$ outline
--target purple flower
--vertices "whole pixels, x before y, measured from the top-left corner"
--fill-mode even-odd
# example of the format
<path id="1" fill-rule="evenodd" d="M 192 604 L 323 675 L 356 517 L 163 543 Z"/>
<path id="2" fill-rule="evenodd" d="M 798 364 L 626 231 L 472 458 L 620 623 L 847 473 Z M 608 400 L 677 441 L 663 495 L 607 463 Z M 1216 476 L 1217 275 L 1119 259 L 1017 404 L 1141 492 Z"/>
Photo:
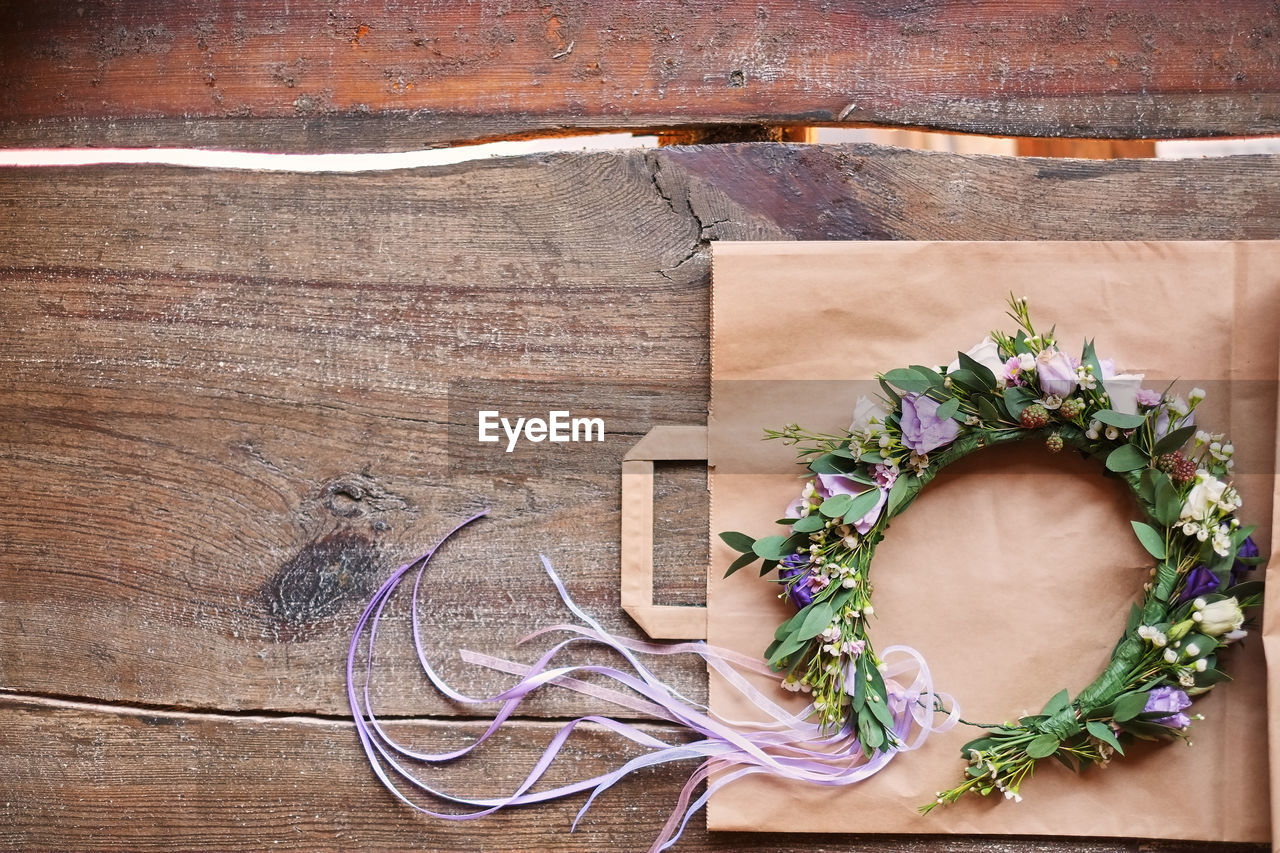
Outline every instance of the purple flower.
<path id="1" fill-rule="evenodd" d="M 1136 393 L 1136 402 L 1141 406 L 1148 408 L 1153 408 L 1159 404 L 1163 398 L 1161 393 L 1152 389 L 1143 388 L 1139 388 Z"/>
<path id="2" fill-rule="evenodd" d="M 1036 367 L 1040 387 L 1044 394 L 1066 398 L 1076 389 L 1078 382 L 1077 374 L 1069 356 L 1054 347 L 1049 347 L 1039 353 L 1036 358 Z"/>
<path id="3" fill-rule="evenodd" d="M 1189 601 L 1203 595 L 1216 591 L 1220 581 L 1205 564 L 1198 564 L 1187 574 L 1183 590 L 1178 599 L 1179 603 Z"/>
<path id="4" fill-rule="evenodd" d="M 813 599 L 813 591 L 809 582 L 812 575 L 807 558 L 797 554 L 790 554 L 780 562 L 779 577 L 784 583 L 789 582 L 793 578 L 797 578 L 794 583 L 789 583 L 787 592 L 789 598 L 797 610 L 809 605 Z"/>
<path id="5" fill-rule="evenodd" d="M 936 413 L 941 403 L 919 394 L 908 394 L 903 396 L 901 421 L 902 441 L 904 445 L 920 454 L 924 454 L 950 443 L 958 436 L 959 424 L 951 418 L 938 418 Z"/>
<path id="6" fill-rule="evenodd" d="M 1189 726 L 1190 720 L 1182 711 L 1191 705 L 1191 701 L 1185 692 L 1179 689 L 1167 686 L 1162 686 L 1151 689 L 1143 712 L 1157 712 L 1167 715 L 1153 720 L 1155 723 L 1173 728 L 1184 729 Z"/>
<path id="7" fill-rule="evenodd" d="M 1019 357 L 1015 355 L 1006 360 L 1002 368 L 1002 372 L 996 375 L 1003 377 L 1008 385 L 1021 386 L 1025 384 L 1021 377 L 1021 363 Z"/>
<path id="8" fill-rule="evenodd" d="M 1258 558 L 1260 552 L 1258 546 L 1251 536 L 1247 536 L 1237 552 L 1236 558 L 1231 569 L 1229 583 L 1234 585 L 1240 582 L 1245 574 L 1253 570 L 1254 565 L 1241 561 Z"/>
<path id="9" fill-rule="evenodd" d="M 824 474 L 819 474 L 817 479 L 820 483 L 820 493 L 825 492 L 824 498 L 840 494 L 856 496 L 866 491 L 867 486 L 842 475 Z M 887 499 L 887 492 L 884 488 L 880 488 L 877 503 L 864 516 L 853 523 L 853 527 L 861 534 L 867 533 L 875 523 Z"/>

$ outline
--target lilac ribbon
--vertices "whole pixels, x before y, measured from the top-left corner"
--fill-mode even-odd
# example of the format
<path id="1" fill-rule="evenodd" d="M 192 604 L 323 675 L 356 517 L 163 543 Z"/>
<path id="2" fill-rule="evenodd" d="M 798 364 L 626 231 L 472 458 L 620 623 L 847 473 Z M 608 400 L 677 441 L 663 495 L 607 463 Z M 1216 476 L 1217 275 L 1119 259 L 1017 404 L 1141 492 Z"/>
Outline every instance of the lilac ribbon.
<path id="1" fill-rule="evenodd" d="M 418 812 L 449 820 L 473 820 L 508 806 L 532 804 L 590 790 L 574 822 L 574 827 L 597 797 L 633 771 L 674 761 L 701 759 L 682 790 L 675 808 L 650 849 L 651 853 L 673 846 L 690 819 L 716 791 L 744 776 L 760 773 L 827 786 L 849 785 L 873 776 L 899 752 L 918 748 L 932 731 L 943 731 L 955 725 L 960 713 L 950 697 L 934 692 L 926 663 L 916 651 L 897 645 L 884 650 L 882 667 L 899 748 L 864 757 L 852 726 L 832 733 L 809 721 L 812 705 L 795 715 L 764 695 L 742 675 L 742 670 L 780 683 L 780 677 L 759 660 L 700 642 L 658 644 L 612 636 L 576 605 L 546 557 L 541 561 L 565 605 L 585 625 L 561 624 L 538 630 L 520 642 L 551 634 L 569 634 L 529 665 L 462 650 L 464 661 L 520 677 L 515 685 L 491 697 L 470 697 L 450 687 L 434 670 L 424 652 L 418 616 L 419 589 L 426 566 L 446 540 L 464 526 L 486 514 L 482 511 L 456 526 L 424 556 L 397 569 L 377 591 L 357 622 L 347 657 L 347 691 L 358 737 L 375 775 L 392 794 Z M 572 690 L 657 720 L 674 723 L 702 737 L 689 743 L 668 743 L 630 724 L 599 715 L 585 715 L 563 724 L 515 791 L 503 798 L 459 797 L 428 785 L 407 767 L 407 762 L 444 763 L 467 754 L 492 736 L 530 693 L 546 685 Z M 419 752 L 396 742 L 380 724 L 372 708 L 370 681 L 378 623 L 391 596 L 410 573 L 414 574 L 411 607 L 412 634 L 416 654 L 426 676 L 441 693 L 460 704 L 502 704 L 484 733 L 469 745 L 443 753 Z M 576 727 L 585 722 L 593 723 L 650 750 L 609 772 L 545 790 L 531 791 L 553 762 Z M 697 655 L 762 715 L 758 720 L 727 720 L 666 686 L 642 663 L 637 655 Z M 606 647 L 623 658 L 630 670 L 600 665 L 553 666 L 562 649 L 583 644 Z M 414 789 L 444 801 L 475 808 L 467 813 L 443 813 L 421 806 L 410 797 Z M 356 682 L 359 645 L 368 628 L 362 683 Z M 599 675 L 625 690 L 579 679 L 581 674 Z M 951 711 L 941 723 L 935 723 L 935 709 L 950 703 Z M 693 800 L 696 786 L 709 778 L 706 791 Z M 897 678 L 913 674 L 906 687 Z"/>

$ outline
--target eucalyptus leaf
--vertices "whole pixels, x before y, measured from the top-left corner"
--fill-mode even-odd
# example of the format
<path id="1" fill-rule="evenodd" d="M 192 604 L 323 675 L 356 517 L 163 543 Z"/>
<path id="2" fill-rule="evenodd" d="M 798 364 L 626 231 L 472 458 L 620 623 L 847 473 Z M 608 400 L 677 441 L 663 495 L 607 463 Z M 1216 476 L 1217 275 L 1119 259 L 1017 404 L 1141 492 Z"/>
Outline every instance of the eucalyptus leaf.
<path id="1" fill-rule="evenodd" d="M 1101 423 L 1121 429 L 1134 429 L 1143 425 L 1147 417 L 1140 415 L 1123 413 L 1109 409 L 1101 409 L 1092 416 Z"/>
<path id="2" fill-rule="evenodd" d="M 1028 743 L 1025 749 L 1026 754 L 1030 757 L 1036 759 L 1044 758 L 1054 754 L 1061 745 L 1061 741 L 1054 735 L 1046 733 L 1038 736 Z"/>
<path id="3" fill-rule="evenodd" d="M 1115 472 L 1126 472 L 1136 470 L 1145 467 L 1149 464 L 1149 459 L 1139 448 L 1132 444 L 1123 444 L 1109 453 L 1106 459 L 1105 466 L 1108 470 Z"/>
<path id="4" fill-rule="evenodd" d="M 1116 700 L 1113 717 L 1116 721 L 1122 723 L 1132 720 L 1144 711 L 1148 700 L 1148 692 L 1136 692 L 1122 695 Z"/>
<path id="5" fill-rule="evenodd" d="M 878 720 L 865 709 L 859 713 L 858 726 L 864 748 L 868 748 L 874 751 L 879 749 L 884 743 L 885 738 L 884 731 Z"/>
<path id="6" fill-rule="evenodd" d="M 1155 469 L 1148 469 L 1152 471 L 1151 477 L 1154 485 L 1154 520 L 1166 527 L 1171 526 L 1179 519 L 1182 507 L 1182 500 L 1180 495 L 1168 475 Z"/>
<path id="7" fill-rule="evenodd" d="M 731 548 L 736 551 L 743 553 L 751 553 L 755 540 L 751 537 L 739 532 L 727 531 L 719 534 L 721 539 Z"/>
<path id="8" fill-rule="evenodd" d="M 939 405 L 935 415 L 940 420 L 953 418 L 957 414 L 960 404 L 959 398 L 951 397 Z"/>
<path id="9" fill-rule="evenodd" d="M 1067 707 L 1070 702 L 1068 690 L 1064 688 L 1054 695 L 1046 704 L 1041 713 L 1048 716 L 1052 716 Z"/>
<path id="10" fill-rule="evenodd" d="M 845 515 L 853 501 L 852 496 L 845 494 L 837 494 L 825 499 L 819 507 L 819 512 L 824 516 L 830 518 L 839 518 Z"/>
<path id="11" fill-rule="evenodd" d="M 996 379 L 994 374 L 991 369 L 977 361 L 970 356 L 964 353 L 958 353 L 958 359 L 962 367 L 973 373 L 986 389 L 994 389 L 996 386 Z"/>
<path id="12" fill-rule="evenodd" d="M 780 560 L 787 556 L 790 552 L 782 550 L 785 543 L 789 537 L 777 535 L 773 536 L 763 537 L 754 541 L 751 547 L 753 552 L 757 555 L 768 560 Z"/>
<path id="13" fill-rule="evenodd" d="M 967 390 L 977 393 L 982 393 L 991 390 L 992 386 L 985 383 L 979 375 L 968 369 L 961 368 L 948 374 L 954 385 L 958 385 Z"/>
<path id="14" fill-rule="evenodd" d="M 944 387 L 944 376 L 932 368 L 926 366 L 913 364 L 909 366 L 911 370 L 924 377 L 929 380 L 933 388 L 940 388 Z"/>
<path id="15" fill-rule="evenodd" d="M 732 562 L 726 571 L 724 577 L 727 578 L 740 569 L 754 562 L 758 557 L 755 553 L 749 552 L 740 555 Z"/>
<path id="16" fill-rule="evenodd" d="M 1164 535 L 1146 523 L 1135 521 L 1130 522 L 1140 542 L 1147 551 L 1158 560 L 1166 559 L 1167 551 Z"/>
<path id="17" fill-rule="evenodd" d="M 902 391 L 912 393 L 922 393 L 930 389 L 931 385 L 930 379 L 909 368 L 896 368 L 884 374 L 883 379 Z"/>
<path id="18" fill-rule="evenodd" d="M 793 526 L 793 530 L 800 533 L 813 533 L 823 529 L 825 525 L 825 521 L 821 514 L 811 514 L 797 520 Z"/>
<path id="19" fill-rule="evenodd" d="M 867 707 L 881 724 L 887 729 L 893 729 L 895 722 L 891 713 L 887 707 L 885 701 L 868 701 Z"/>
<path id="20" fill-rule="evenodd" d="M 869 513 L 876 505 L 879 500 L 880 493 L 878 489 L 870 489 L 853 498 L 849 507 L 844 516 L 845 523 L 850 524 L 857 522 Z"/>
<path id="21" fill-rule="evenodd" d="M 1105 723 L 1100 721 L 1092 720 L 1085 723 L 1089 733 L 1099 740 L 1107 744 L 1117 751 L 1119 754 L 1124 755 L 1124 751 L 1121 744 L 1110 727 Z"/>
<path id="22" fill-rule="evenodd" d="M 815 473 L 822 474 L 841 474 L 845 473 L 845 469 L 839 465 L 839 459 L 840 458 L 828 453 L 816 457 L 808 463 L 808 468 Z"/>
<path id="23" fill-rule="evenodd" d="M 814 602 L 806 608 L 806 614 L 803 620 L 795 632 L 795 636 L 806 641 L 820 634 L 830 625 L 834 612 L 830 602 Z"/>
<path id="24" fill-rule="evenodd" d="M 1188 425 L 1174 430 L 1168 433 L 1156 443 L 1153 449 L 1153 455 L 1160 455 L 1177 451 L 1193 436 L 1196 430 L 1196 425 Z"/>
<path id="25" fill-rule="evenodd" d="M 999 411 L 986 395 L 977 397 L 977 404 L 979 417 L 988 424 L 993 426 L 1001 421 L 1002 417 Z"/>
<path id="26" fill-rule="evenodd" d="M 1006 409 L 1015 421 L 1019 421 L 1023 409 L 1035 402 L 1037 398 L 1034 393 L 1025 388 L 1012 386 L 1005 389 L 1002 398 Z"/>

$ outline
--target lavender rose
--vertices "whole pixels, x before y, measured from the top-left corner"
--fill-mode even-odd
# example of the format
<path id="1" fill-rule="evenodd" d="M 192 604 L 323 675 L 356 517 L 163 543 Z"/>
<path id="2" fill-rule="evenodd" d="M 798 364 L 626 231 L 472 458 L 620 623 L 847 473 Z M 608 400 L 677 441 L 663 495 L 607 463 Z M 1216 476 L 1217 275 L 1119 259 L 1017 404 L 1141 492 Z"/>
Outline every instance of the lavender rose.
<path id="1" fill-rule="evenodd" d="M 1179 689 L 1167 686 L 1160 686 L 1150 691 L 1144 712 L 1157 712 L 1167 715 L 1153 720 L 1156 724 L 1182 729 L 1188 727 L 1191 721 L 1186 715 L 1180 712 L 1191 706 L 1191 700 L 1185 692 Z"/>
<path id="2" fill-rule="evenodd" d="M 1069 356 L 1054 347 L 1047 347 L 1036 356 L 1036 368 L 1041 390 L 1047 395 L 1054 395 L 1065 399 L 1076 389 L 1078 382 L 1076 370 Z"/>
<path id="3" fill-rule="evenodd" d="M 793 605 L 799 610 L 813 602 L 813 591 L 809 582 L 811 575 L 808 560 L 797 554 L 793 554 L 786 557 L 781 561 L 779 569 L 779 577 L 783 582 L 788 584 L 788 596 Z M 794 583 L 789 583 L 793 578 L 797 578 Z"/>
<path id="4" fill-rule="evenodd" d="M 842 475 L 826 474 L 819 474 L 817 478 L 820 484 L 819 492 L 824 494 L 824 498 L 840 494 L 856 496 L 866 491 L 868 487 Z M 852 526 L 861 534 L 867 533 L 876 522 L 887 499 L 887 492 L 885 488 L 878 488 L 879 494 L 877 502 L 863 517 L 854 522 Z M 888 485 L 892 485 L 891 479 Z"/>
<path id="5" fill-rule="evenodd" d="M 1183 590 L 1179 597 L 1179 603 L 1189 601 L 1206 594 L 1214 592 L 1218 589 L 1219 580 L 1205 564 L 1199 564 L 1188 573 Z"/>
<path id="6" fill-rule="evenodd" d="M 1247 536 L 1237 552 L 1236 558 L 1230 571 L 1229 583 L 1233 586 L 1243 580 L 1244 575 L 1253 570 L 1254 565 L 1243 561 L 1257 558 L 1260 553 L 1258 546 L 1251 536 Z"/>
<path id="7" fill-rule="evenodd" d="M 950 418 L 939 418 L 936 413 L 941 403 L 919 394 L 908 394 L 903 396 L 901 421 L 902 441 L 904 445 L 920 454 L 924 454 L 950 443 L 958 436 L 959 424 Z"/>

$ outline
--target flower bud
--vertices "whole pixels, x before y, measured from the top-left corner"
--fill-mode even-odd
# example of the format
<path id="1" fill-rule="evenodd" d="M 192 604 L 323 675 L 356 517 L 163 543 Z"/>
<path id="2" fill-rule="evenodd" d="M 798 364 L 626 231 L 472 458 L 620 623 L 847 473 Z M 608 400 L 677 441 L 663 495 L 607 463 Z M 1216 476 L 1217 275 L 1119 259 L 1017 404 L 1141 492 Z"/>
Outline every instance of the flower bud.
<path id="1" fill-rule="evenodd" d="M 1238 602 L 1234 596 L 1226 599 L 1209 603 L 1200 611 L 1202 618 L 1199 627 L 1202 632 L 1210 636 L 1217 637 L 1240 629 L 1243 625 L 1244 617 Z"/>

